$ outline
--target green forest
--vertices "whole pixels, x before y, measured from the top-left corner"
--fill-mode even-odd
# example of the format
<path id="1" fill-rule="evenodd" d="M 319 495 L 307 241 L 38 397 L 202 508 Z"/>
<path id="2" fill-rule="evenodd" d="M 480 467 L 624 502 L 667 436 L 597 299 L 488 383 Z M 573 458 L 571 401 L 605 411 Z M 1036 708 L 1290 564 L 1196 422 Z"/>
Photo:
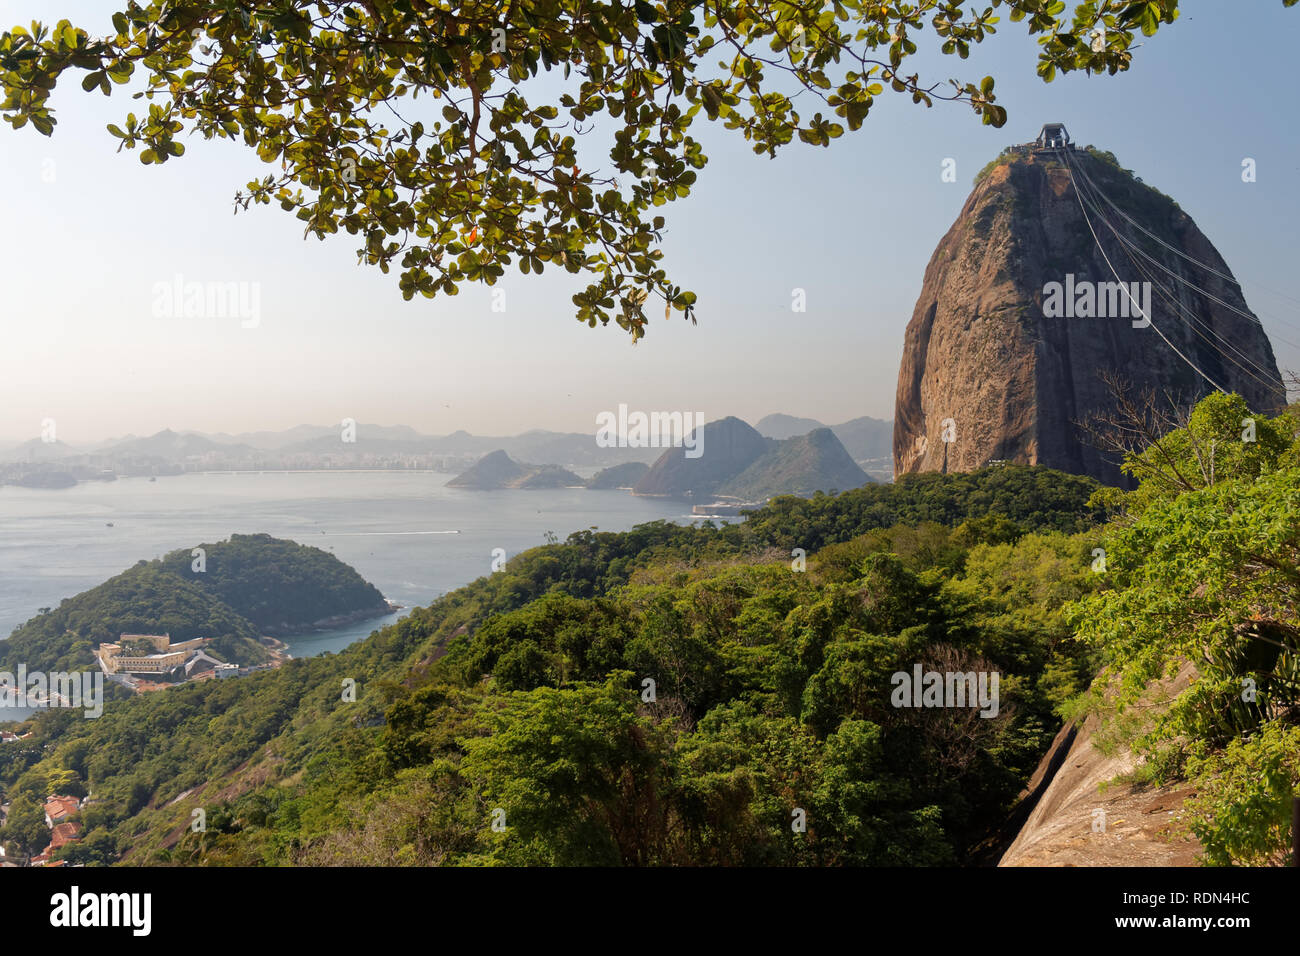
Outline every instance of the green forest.
<path id="1" fill-rule="evenodd" d="M 1127 460 L 1133 491 L 1046 469 L 1005 464 L 966 474 L 923 474 L 836 495 L 777 499 L 738 525 L 690 527 L 654 522 L 625 533 L 582 532 L 533 550 L 345 650 L 234 680 L 189 685 L 111 705 L 96 722 L 53 711 L 35 720 L 33 738 L 0 749 L 0 784 L 17 809 L 0 838 L 22 846 L 31 805 L 55 789 L 95 795 L 82 814 L 87 837 L 60 854 L 87 863 L 251 865 L 986 865 L 1005 847 L 1007 815 L 1063 722 L 1096 713 L 1111 736 L 1141 754 L 1144 781 L 1193 780 L 1198 794 L 1186 819 L 1210 864 L 1285 862 L 1291 792 L 1300 784 L 1300 735 L 1294 704 L 1300 570 L 1300 450 L 1293 415 L 1253 418 L 1237 396 L 1206 397 L 1183 427 Z M 906 709 L 891 702 L 892 675 L 914 669 L 1000 674 L 1000 707 L 987 719 L 969 708 Z M 1191 663 L 1197 672 L 1186 692 L 1152 706 L 1152 683 Z"/>

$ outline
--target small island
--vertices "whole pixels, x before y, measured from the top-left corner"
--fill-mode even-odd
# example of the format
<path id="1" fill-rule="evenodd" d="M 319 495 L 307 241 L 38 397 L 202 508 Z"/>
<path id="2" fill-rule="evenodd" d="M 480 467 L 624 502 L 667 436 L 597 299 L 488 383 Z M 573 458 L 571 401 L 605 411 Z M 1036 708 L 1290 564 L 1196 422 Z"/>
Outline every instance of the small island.
<path id="1" fill-rule="evenodd" d="M 355 570 L 327 552 L 265 534 L 235 535 L 226 540 L 180 549 L 150 562 L 143 560 L 100 585 L 61 602 L 57 608 L 43 610 L 0 643 L 0 669 L 12 670 L 21 662 L 30 670 L 58 671 L 100 668 L 111 677 L 140 668 L 166 684 L 193 678 L 197 672 L 221 676 L 279 664 L 288 657 L 279 638 L 384 616 L 397 608 Z"/>
<path id="2" fill-rule="evenodd" d="M 516 462 L 503 450 L 498 449 L 483 457 L 469 469 L 447 482 L 447 487 L 463 488 L 476 490 L 515 489 L 548 489 L 585 486 L 584 480 L 573 472 L 556 465 L 529 465 Z"/>

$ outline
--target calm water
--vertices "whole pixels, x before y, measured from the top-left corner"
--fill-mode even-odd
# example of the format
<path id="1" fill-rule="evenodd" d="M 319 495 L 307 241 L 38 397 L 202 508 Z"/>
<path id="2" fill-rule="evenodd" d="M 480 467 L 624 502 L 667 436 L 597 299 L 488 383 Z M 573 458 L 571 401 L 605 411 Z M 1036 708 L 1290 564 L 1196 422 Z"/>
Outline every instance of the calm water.
<path id="1" fill-rule="evenodd" d="M 97 585 L 142 559 L 228 537 L 232 533 L 265 533 L 325 549 L 353 567 L 389 599 L 408 608 L 422 605 L 489 572 L 494 548 L 503 548 L 509 556 L 544 543 L 547 530 L 564 539 L 569 533 L 594 526 L 603 531 L 620 531 L 657 518 L 689 522 L 688 508 L 679 503 L 633 496 L 627 492 L 577 489 L 478 491 L 445 488 L 447 473 L 391 472 L 317 472 L 217 473 L 85 483 L 60 491 L 0 487 L 0 635 L 4 636 L 44 608 Z M 400 616 L 403 612 L 337 630 L 287 639 L 294 657 L 340 650 Z"/>

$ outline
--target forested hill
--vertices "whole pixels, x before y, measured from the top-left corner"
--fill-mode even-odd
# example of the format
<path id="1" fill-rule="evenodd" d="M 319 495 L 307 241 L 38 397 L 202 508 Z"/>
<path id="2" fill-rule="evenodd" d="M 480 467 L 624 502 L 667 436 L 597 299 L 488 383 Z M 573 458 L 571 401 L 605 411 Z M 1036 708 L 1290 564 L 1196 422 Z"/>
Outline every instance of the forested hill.
<path id="1" fill-rule="evenodd" d="M 226 541 L 198 546 L 204 551 L 205 571 L 196 573 L 191 550 L 178 550 L 163 557 L 162 568 L 190 580 L 237 611 L 266 635 L 296 634 L 333 618 L 379 616 L 389 610 L 382 593 L 350 566 L 323 550 L 265 534 L 243 535 L 235 534 Z"/>
<path id="2" fill-rule="evenodd" d="M 30 670 L 65 670 L 93 667 L 93 650 L 101 642 L 116 640 L 121 633 L 169 633 L 175 642 L 197 637 L 215 638 L 211 649 L 229 661 L 246 665 L 264 662 L 269 656 L 257 636 L 306 631 L 322 619 L 344 617 L 359 619 L 383 614 L 388 608 L 381 594 L 352 568 L 322 550 L 262 535 L 233 535 L 228 541 L 202 545 L 202 563 L 193 549 L 180 549 L 158 560 L 140 562 L 98 586 L 61 602 L 59 606 L 29 620 L 0 643 L 0 665 L 12 672 L 21 662 Z"/>

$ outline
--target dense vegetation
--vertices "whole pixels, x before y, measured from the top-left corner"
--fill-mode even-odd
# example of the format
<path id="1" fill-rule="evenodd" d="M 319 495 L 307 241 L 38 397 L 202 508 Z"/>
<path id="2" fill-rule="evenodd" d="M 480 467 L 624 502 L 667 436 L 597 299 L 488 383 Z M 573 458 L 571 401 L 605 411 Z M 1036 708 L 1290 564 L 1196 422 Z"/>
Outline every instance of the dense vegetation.
<path id="1" fill-rule="evenodd" d="M 85 843 L 64 852 L 90 861 L 124 853 L 127 862 L 684 863 L 961 863 L 976 859 L 1057 727 L 1053 711 L 1085 687 L 1094 669 L 1084 649 L 1069 644 L 1059 609 L 1088 589 L 1092 482 L 1039 469 L 1004 467 L 969 475 L 928 475 L 830 497 L 779 500 L 742 525 L 682 527 L 657 522 L 620 534 L 586 532 L 518 556 L 503 571 L 473 583 L 345 651 L 242 679 L 188 686 L 116 705 L 96 722 L 44 715 L 31 742 L 0 757 L 0 782 L 22 809 L 57 785 L 93 789 Z M 893 708 L 890 677 L 919 663 L 927 669 L 1000 672 L 999 714 Z M 206 833 L 187 829 L 196 807 L 207 810 Z M 360 687 L 355 704 L 342 699 L 345 678 Z M 505 832 L 490 828 L 497 809 L 505 812 Z M 807 832 L 790 828 L 801 813 Z"/>
<path id="2" fill-rule="evenodd" d="M 205 552 L 205 570 L 199 574 L 193 569 L 192 551 L 180 550 L 163 557 L 162 568 L 189 579 L 239 612 L 264 634 L 296 634 L 327 618 L 357 614 L 382 613 L 388 609 L 381 593 L 349 566 L 324 550 L 263 534 L 246 535 L 234 534 L 226 541 L 198 546 Z"/>
<path id="3" fill-rule="evenodd" d="M 810 552 L 829 544 L 892 525 L 932 522 L 955 526 L 968 518 L 999 516 L 1028 529 L 1077 533 L 1097 524 L 1107 515 L 1104 507 L 1091 503 L 1091 494 L 1099 487 L 1093 479 L 1039 468 L 1005 464 L 969 473 L 944 474 L 932 473 L 905 475 L 892 485 L 872 484 L 836 496 L 818 495 L 805 499 L 786 497 L 776 499 L 746 522 L 747 539 L 783 548 L 801 547 Z"/>
<path id="4" fill-rule="evenodd" d="M 586 481 L 586 487 L 593 489 L 608 489 L 631 488 L 649 471 L 649 465 L 643 462 L 635 461 L 612 466 L 602 469 Z"/>

